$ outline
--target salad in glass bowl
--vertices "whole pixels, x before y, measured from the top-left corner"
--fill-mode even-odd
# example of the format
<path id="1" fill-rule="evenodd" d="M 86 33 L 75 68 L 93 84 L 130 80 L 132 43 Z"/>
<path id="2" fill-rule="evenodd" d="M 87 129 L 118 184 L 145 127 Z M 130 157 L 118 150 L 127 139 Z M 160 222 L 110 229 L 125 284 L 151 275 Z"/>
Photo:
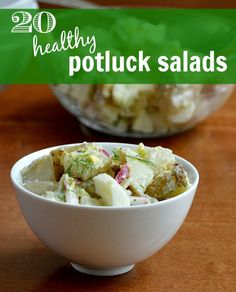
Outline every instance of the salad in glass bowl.
<path id="1" fill-rule="evenodd" d="M 118 136 L 141 137 L 167 136 L 184 131 L 191 128 L 204 119 L 223 104 L 230 95 L 235 85 L 201 85 L 197 84 L 193 85 L 153 85 L 119 84 L 91 85 L 62 85 L 54 85 L 53 89 L 58 99 L 64 107 L 78 118 L 82 123 L 91 128 L 107 133 Z"/>

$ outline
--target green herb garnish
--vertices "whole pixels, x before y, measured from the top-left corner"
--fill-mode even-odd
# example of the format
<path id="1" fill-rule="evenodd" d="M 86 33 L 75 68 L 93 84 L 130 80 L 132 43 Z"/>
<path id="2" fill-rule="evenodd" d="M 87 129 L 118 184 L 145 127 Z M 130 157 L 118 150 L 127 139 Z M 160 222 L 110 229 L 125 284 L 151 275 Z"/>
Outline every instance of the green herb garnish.
<path id="1" fill-rule="evenodd" d="M 155 167 L 155 164 L 152 162 L 138 157 L 130 155 L 126 155 L 127 157 L 133 159 L 137 160 L 146 164 L 150 164 L 148 165 Z"/>

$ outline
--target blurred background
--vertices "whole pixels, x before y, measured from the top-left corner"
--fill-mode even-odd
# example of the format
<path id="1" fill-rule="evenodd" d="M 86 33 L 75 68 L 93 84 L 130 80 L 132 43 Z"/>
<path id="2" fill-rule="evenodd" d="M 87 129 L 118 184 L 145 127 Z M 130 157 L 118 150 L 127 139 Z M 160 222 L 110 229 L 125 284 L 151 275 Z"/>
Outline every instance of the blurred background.
<path id="1" fill-rule="evenodd" d="M 235 153 L 236 137 L 236 92 L 231 92 L 231 86 L 207 88 L 200 94 L 202 87 L 192 87 L 188 88 L 172 87 L 168 90 L 168 101 L 179 100 L 184 96 L 189 100 L 187 114 L 192 112 L 194 100 L 202 99 L 202 93 L 206 97 L 205 101 L 214 101 L 217 95 L 217 104 L 222 107 L 191 130 L 171 136 L 158 138 L 142 138 L 116 137 L 92 130 L 79 123 L 77 118 L 64 108 L 70 105 L 64 103 L 69 95 L 69 101 L 75 101 L 82 96 L 80 87 L 75 90 L 63 86 L 59 89 L 65 94 L 57 93 L 57 98 L 49 85 L 22 85 L 1 86 L 0 91 L 0 171 L 1 175 L 0 186 L 0 290 L 5 292 L 16 291 L 33 291 L 37 292 L 56 291 L 123 291 L 127 292 L 140 291 L 171 291 L 182 292 L 197 291 L 231 292 L 235 291 L 236 259 L 235 247 L 236 237 L 236 202 L 235 198 L 236 178 L 236 157 Z M 134 271 L 121 277 L 109 278 L 90 278 L 72 270 L 66 260 L 52 252 L 40 243 L 25 223 L 17 204 L 9 176 L 12 165 L 21 157 L 39 149 L 62 144 L 82 142 L 83 141 L 115 141 L 137 143 L 142 142 L 150 146 L 159 145 L 170 148 L 178 155 L 182 156 L 195 165 L 200 174 L 200 185 L 190 213 L 185 223 L 174 239 L 161 251 L 136 267 Z M 40 7 L 91 7 L 95 4 L 110 5 L 143 6 L 180 7 L 236 8 L 236 1 L 218 0 L 185 0 L 107 1 L 48 0 L 39 2 Z M 30 0 L 0 0 L 0 7 L 36 7 L 38 2 Z M 114 89 L 108 88 L 107 93 Z M 58 97 L 63 106 L 58 102 Z M 148 125 L 144 123 L 144 128 Z"/>
<path id="2" fill-rule="evenodd" d="M 80 120 L 81 123 L 89 128 L 120 137 L 132 137 L 141 138 L 167 136 L 182 132 L 191 128 L 204 119 L 221 106 L 229 97 L 234 87 L 230 85 L 217 85 L 213 86 L 203 85 L 165 85 L 161 86 L 157 85 L 98 85 L 60 85 L 49 87 L 62 105 L 71 113 Z M 0 7 L 11 8 L 29 7 L 27 8 L 46 7 L 51 8 L 55 7 L 94 8 L 115 6 L 136 7 L 148 6 L 165 7 L 189 7 L 193 8 L 204 7 L 229 7 L 231 3 L 224 1 L 139 1 L 105 1 L 67 0 L 43 0 L 38 2 L 35 0 L 4 0 L 0 3 Z M 214 27 L 213 38 L 217 37 L 221 33 L 217 31 L 218 21 Z M 144 19 L 135 30 L 137 31 L 146 25 Z M 206 31 L 206 39 L 209 40 L 211 32 Z M 236 36 L 228 35 L 226 38 L 230 40 Z M 0 84 L 0 90 L 4 90 L 6 86 Z M 168 32 L 165 37 L 170 38 Z M 178 40 L 180 47 L 182 40 Z M 203 29 L 199 26 L 199 30 Z"/>
<path id="3" fill-rule="evenodd" d="M 172 7 L 195 8 L 236 8 L 236 2 L 228 0 L 223 1 L 221 0 L 183 0 L 144 0 L 146 1 L 140 0 L 133 1 L 123 0 L 97 0 L 93 1 L 73 0 L 43 0 L 39 1 L 40 5 L 47 5 L 47 4 L 51 5 L 74 6 L 72 7 L 81 6 L 87 6 L 88 8 L 95 4 L 95 5 L 116 6 L 127 6 L 131 7 L 138 6 L 151 6 Z"/>
<path id="4" fill-rule="evenodd" d="M 236 8 L 236 4 L 235 1 L 225 0 L 227 1 L 217 0 L 179 0 L 144 0 L 146 1 L 140 0 L 133 1 L 121 0 L 98 0 L 92 1 L 72 0 L 44 0 L 40 1 L 40 5 L 44 5 L 48 4 L 52 5 L 73 6 L 73 7 L 78 6 L 84 6 L 84 5 L 88 7 L 93 4 L 97 5 L 114 6 L 123 6 L 123 5 L 132 7 L 133 6 L 151 6 L 174 7 L 197 8 Z"/>
<path id="5" fill-rule="evenodd" d="M 127 6 L 131 7 L 144 6 L 149 6 L 172 7 L 195 8 L 236 8 L 236 2 L 229 0 L 221 1 L 223 0 L 180 0 L 144 0 L 146 1 L 140 0 L 133 1 L 123 0 L 93 0 L 89 1 L 83 0 L 38 0 L 40 1 L 34 0 L 1 0 L 0 7 L 26 7 L 30 7 L 34 8 L 37 1 L 40 7 L 55 7 L 59 6 L 68 7 L 79 7 L 90 8 L 102 5 L 105 6 Z"/>

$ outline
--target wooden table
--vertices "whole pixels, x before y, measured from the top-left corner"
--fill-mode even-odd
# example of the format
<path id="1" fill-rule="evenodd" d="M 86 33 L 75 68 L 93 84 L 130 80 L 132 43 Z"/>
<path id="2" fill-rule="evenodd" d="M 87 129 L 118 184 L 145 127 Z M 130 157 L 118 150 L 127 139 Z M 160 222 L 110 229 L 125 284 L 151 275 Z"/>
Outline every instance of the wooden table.
<path id="1" fill-rule="evenodd" d="M 95 5 L 116 6 L 141 7 L 153 6 L 166 7 L 192 8 L 236 8 L 236 2 L 233 0 L 134 0 L 136 1 L 130 0 L 88 0 L 90 5 L 94 3 Z M 72 7 L 76 6 L 82 7 L 80 6 L 87 3 L 83 0 L 81 4 L 81 1 L 77 0 L 38 0 L 41 8 L 45 8 L 46 7 L 50 8 L 64 6 L 66 3 L 66 6 L 72 6 Z"/>
<path id="2" fill-rule="evenodd" d="M 127 141 L 127 139 L 120 139 L 89 131 L 80 126 L 76 119 L 62 108 L 46 85 L 10 86 L 5 92 L 0 93 L 0 175 L 0 291 L 38 291 L 99 291 L 103 292 L 108 291 L 179 291 L 184 292 L 215 291 L 236 291 L 236 145 L 236 93 L 231 98 L 226 105 L 208 119 L 192 130 L 174 137 L 163 139 L 151 139 L 144 141 L 148 145 L 160 145 L 171 148 L 178 154 L 190 160 L 198 169 L 200 173 L 200 185 L 191 210 L 183 226 L 171 242 L 162 250 L 150 258 L 138 264 L 130 273 L 116 277 L 106 278 L 92 277 L 81 274 L 73 269 L 67 261 L 43 246 L 30 230 L 20 212 L 9 177 L 10 168 L 15 161 L 27 153 L 46 147 L 62 144 L 86 141 Z"/>

